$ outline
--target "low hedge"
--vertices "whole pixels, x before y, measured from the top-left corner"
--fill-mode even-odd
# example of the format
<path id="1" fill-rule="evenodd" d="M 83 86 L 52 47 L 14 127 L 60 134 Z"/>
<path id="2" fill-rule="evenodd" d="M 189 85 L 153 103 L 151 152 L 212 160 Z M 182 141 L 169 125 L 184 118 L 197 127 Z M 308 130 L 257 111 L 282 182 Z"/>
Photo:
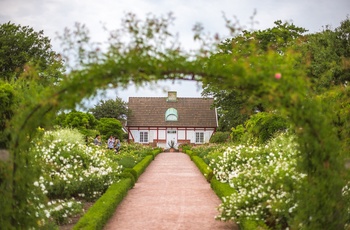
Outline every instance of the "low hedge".
<path id="1" fill-rule="evenodd" d="M 219 181 L 214 177 L 213 177 L 211 181 L 211 187 L 220 199 L 223 200 L 224 197 L 229 196 L 237 191 L 233 188 L 227 183 L 223 183 Z"/>
<path id="2" fill-rule="evenodd" d="M 134 181 L 136 182 L 138 177 L 137 174 L 137 172 L 132 168 L 125 168 L 123 171 L 123 173 L 130 173 L 132 176 Z"/>
<path id="3" fill-rule="evenodd" d="M 151 155 L 147 155 L 147 156 L 133 167 L 133 168 L 136 172 L 137 174 L 137 178 L 135 179 L 138 179 L 143 172 L 144 172 L 148 165 L 152 162 L 153 158 L 153 156 Z"/>
<path id="4" fill-rule="evenodd" d="M 189 156 L 191 157 L 193 153 L 193 151 L 191 150 L 185 150 L 184 152 Z M 192 160 L 192 159 L 191 158 L 191 160 Z"/>
<path id="5" fill-rule="evenodd" d="M 160 148 L 157 148 L 153 150 L 152 153 L 153 153 L 155 157 L 160 153 L 164 151 Z"/>
<path id="6" fill-rule="evenodd" d="M 211 168 L 203 161 L 203 159 L 197 156 L 192 156 L 191 158 L 203 175 L 204 175 L 208 182 L 210 182 L 213 176 L 213 172 Z"/>
<path id="7" fill-rule="evenodd" d="M 102 229 L 107 222 L 114 213 L 116 208 L 126 195 L 128 191 L 132 186 L 132 180 L 129 178 L 125 178 L 114 184 L 110 186 L 107 190 L 84 215 L 73 228 L 73 230 L 78 230 L 82 229 L 87 230 L 95 230 Z"/>
<path id="8" fill-rule="evenodd" d="M 130 178 L 131 180 L 131 185 L 132 185 L 131 187 L 133 188 L 136 182 L 137 174 L 135 170 L 131 168 L 125 168 L 121 174 L 120 173 L 120 178 Z"/>

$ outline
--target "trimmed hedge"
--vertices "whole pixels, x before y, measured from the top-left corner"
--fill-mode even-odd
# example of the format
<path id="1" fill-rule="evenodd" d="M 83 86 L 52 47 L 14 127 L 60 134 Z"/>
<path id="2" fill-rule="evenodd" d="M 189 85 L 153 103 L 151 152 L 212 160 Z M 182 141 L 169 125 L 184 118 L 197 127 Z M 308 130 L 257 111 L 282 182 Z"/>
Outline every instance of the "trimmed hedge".
<path id="1" fill-rule="evenodd" d="M 192 156 L 191 158 L 192 160 L 196 165 L 201 172 L 207 180 L 209 182 L 210 182 L 213 176 L 213 172 L 211 168 L 203 161 L 203 159 L 198 156 Z"/>
<path id="2" fill-rule="evenodd" d="M 191 150 L 185 150 L 184 152 L 189 156 L 191 157 L 193 153 L 193 151 Z M 192 161 L 192 158 L 191 159 Z"/>
<path id="3" fill-rule="evenodd" d="M 107 222 L 114 213 L 116 208 L 126 195 L 128 191 L 132 186 L 132 180 L 129 178 L 125 178 L 114 184 L 110 186 L 103 196 L 101 196 L 89 210 L 84 215 L 73 228 L 73 230 L 78 230 L 82 229 L 87 230 L 97 230 L 102 229 Z"/>
<path id="4" fill-rule="evenodd" d="M 127 168 L 120 174 L 120 178 L 123 179 L 129 178 L 131 181 L 131 188 L 133 188 L 136 182 L 136 178 L 134 174 L 133 174 L 131 170 L 135 171 L 133 169 Z"/>
<path id="5" fill-rule="evenodd" d="M 135 179 L 138 179 L 143 172 L 144 172 L 148 165 L 152 162 L 153 158 L 153 156 L 151 155 L 147 155 L 147 156 L 133 167 L 133 168 L 136 172 L 137 174 L 137 178 Z"/>
<path id="6" fill-rule="evenodd" d="M 214 177 L 211 181 L 211 187 L 220 199 L 223 200 L 224 197 L 229 196 L 237 191 L 233 188 L 227 183 L 223 183 L 219 181 Z"/>
<path id="7" fill-rule="evenodd" d="M 134 181 L 136 182 L 138 177 L 137 174 L 137 172 L 132 168 L 125 168 L 123 171 L 123 173 L 128 173 L 129 175 L 129 172 L 132 176 Z"/>
<path id="8" fill-rule="evenodd" d="M 155 158 L 160 152 L 161 154 L 162 150 L 161 148 L 156 148 L 158 149 L 154 149 L 152 152 L 152 153 L 154 156 Z"/>

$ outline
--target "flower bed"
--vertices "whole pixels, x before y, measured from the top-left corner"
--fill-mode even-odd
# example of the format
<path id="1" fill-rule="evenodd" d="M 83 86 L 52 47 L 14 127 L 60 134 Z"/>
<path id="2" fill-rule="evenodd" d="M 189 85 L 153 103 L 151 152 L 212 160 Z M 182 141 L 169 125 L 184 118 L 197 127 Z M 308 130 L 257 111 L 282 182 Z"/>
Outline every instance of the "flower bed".
<path id="1" fill-rule="evenodd" d="M 42 136 L 36 140 L 30 152 L 34 156 L 36 164 L 40 170 L 40 175 L 39 180 L 34 183 L 38 191 L 32 191 L 40 202 L 37 208 L 37 215 L 41 217 L 41 226 L 50 226 L 68 224 L 72 219 L 70 217 L 83 214 L 83 204 L 87 202 L 94 202 L 101 197 L 112 184 L 118 183 L 122 178 L 133 177 L 129 172 L 123 173 L 126 165 L 132 167 L 136 165 L 148 156 L 152 158 L 157 152 L 153 151 L 153 148 L 134 144 L 132 145 L 124 144 L 117 155 L 114 151 L 90 144 L 86 145 L 84 137 L 78 131 L 69 129 L 61 129 L 56 131 L 45 132 Z M 131 179 L 131 185 L 136 181 Z"/>

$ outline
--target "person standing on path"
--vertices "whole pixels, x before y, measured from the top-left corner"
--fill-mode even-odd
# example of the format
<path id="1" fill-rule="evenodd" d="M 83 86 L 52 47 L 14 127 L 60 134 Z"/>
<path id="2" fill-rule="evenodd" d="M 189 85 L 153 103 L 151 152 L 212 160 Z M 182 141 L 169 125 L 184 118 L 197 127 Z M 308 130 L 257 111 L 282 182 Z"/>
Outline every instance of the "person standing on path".
<path id="1" fill-rule="evenodd" d="M 108 140 L 107 145 L 108 145 L 108 149 L 110 149 L 111 150 L 115 148 L 114 146 L 115 144 L 115 138 L 111 135 Z"/>
<path id="2" fill-rule="evenodd" d="M 116 139 L 115 149 L 117 153 L 118 153 L 121 146 L 120 140 L 118 139 Z"/>
<path id="3" fill-rule="evenodd" d="M 102 142 L 101 143 L 101 138 L 99 134 L 97 134 L 94 140 L 94 144 L 98 146 L 101 146 Z"/>

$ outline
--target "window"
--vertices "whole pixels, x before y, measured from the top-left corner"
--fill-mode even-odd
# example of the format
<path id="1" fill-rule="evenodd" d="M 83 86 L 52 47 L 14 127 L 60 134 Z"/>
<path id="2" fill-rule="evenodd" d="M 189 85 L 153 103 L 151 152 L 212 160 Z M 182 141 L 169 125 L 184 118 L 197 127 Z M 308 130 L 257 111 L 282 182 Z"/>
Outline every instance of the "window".
<path id="1" fill-rule="evenodd" d="M 204 143 L 204 133 L 202 132 L 196 132 L 196 138 L 195 142 L 198 143 Z"/>
<path id="2" fill-rule="evenodd" d="M 178 114 L 176 109 L 174 108 L 170 108 L 166 111 L 165 116 L 165 121 L 178 121 Z"/>
<path id="3" fill-rule="evenodd" d="M 140 132 L 140 143 L 148 143 L 148 132 Z"/>

